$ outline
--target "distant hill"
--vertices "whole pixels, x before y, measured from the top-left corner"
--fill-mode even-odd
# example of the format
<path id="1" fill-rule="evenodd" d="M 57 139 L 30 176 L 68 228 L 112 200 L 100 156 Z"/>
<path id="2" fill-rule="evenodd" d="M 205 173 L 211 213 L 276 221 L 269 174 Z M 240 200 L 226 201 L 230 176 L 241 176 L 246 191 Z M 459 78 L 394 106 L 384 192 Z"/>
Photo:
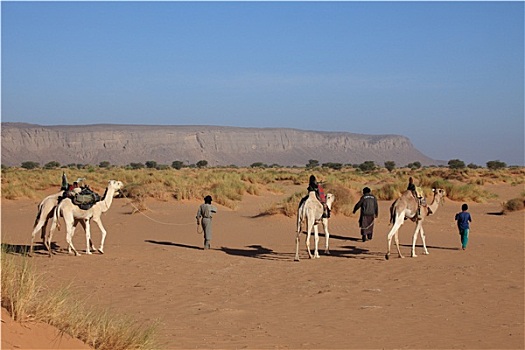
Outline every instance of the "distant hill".
<path id="1" fill-rule="evenodd" d="M 201 160 L 206 160 L 209 166 L 231 165 L 246 166 L 259 162 L 270 165 L 275 164 L 286 166 L 304 166 L 312 159 L 324 163 L 360 164 L 365 161 L 372 161 L 381 166 L 387 161 L 394 161 L 398 167 L 418 160 L 422 165 L 438 165 L 444 162 L 431 159 L 416 149 L 407 137 L 396 135 L 367 135 L 342 132 L 326 132 L 281 128 L 252 128 L 204 126 L 126 125 L 99 124 L 95 125 L 45 126 L 21 123 L 2 123 L 1 138 L 1 147 L 2 164 L 18 167 L 23 161 L 34 161 L 43 165 L 51 161 L 56 161 L 63 165 L 74 163 L 98 165 L 101 161 L 108 161 L 113 165 L 126 165 L 130 163 L 144 163 L 148 161 L 171 165 L 173 161 L 181 161 L 188 165 L 196 163 Z"/>

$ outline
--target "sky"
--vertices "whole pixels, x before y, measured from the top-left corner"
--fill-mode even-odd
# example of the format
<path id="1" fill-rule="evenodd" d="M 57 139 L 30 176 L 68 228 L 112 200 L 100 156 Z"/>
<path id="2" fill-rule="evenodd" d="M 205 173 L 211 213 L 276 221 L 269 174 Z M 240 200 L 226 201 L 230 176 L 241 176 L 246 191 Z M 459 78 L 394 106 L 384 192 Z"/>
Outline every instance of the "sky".
<path id="1" fill-rule="evenodd" d="M 465 162 L 485 166 L 488 161 L 499 160 L 511 165 L 524 165 L 524 2 L 467 2 L 399 1 L 273 2 L 260 1 L 210 2 L 184 2 L 172 1 L 150 2 L 41 2 L 1 1 L 1 122 L 23 122 L 43 125 L 126 124 L 170 125 L 209 125 L 335 131 L 374 135 L 393 134 L 407 136 L 418 150 L 436 160 L 460 159 Z"/>

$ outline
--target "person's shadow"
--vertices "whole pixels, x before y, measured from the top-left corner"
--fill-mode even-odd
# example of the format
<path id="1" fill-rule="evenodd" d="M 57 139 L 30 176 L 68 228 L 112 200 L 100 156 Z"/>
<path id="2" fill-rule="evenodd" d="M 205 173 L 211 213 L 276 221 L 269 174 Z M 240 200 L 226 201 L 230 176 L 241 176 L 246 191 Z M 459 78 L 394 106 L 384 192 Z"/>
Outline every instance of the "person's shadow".
<path id="1" fill-rule="evenodd" d="M 204 248 L 191 245 L 184 244 L 171 242 L 165 241 L 145 240 L 146 243 L 148 243 L 160 245 L 174 246 L 177 247 L 191 249 L 201 250 Z"/>

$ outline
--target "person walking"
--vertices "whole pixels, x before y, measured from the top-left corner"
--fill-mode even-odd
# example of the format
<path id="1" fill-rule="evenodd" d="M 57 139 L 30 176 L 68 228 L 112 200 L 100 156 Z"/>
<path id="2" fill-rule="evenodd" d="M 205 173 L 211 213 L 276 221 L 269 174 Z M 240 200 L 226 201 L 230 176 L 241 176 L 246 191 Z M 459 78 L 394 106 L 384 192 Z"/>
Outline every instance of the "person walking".
<path id="1" fill-rule="evenodd" d="M 461 206 L 462 211 L 455 215 L 455 221 L 457 221 L 458 230 L 461 238 L 462 250 L 466 250 L 467 245 L 469 236 L 470 225 L 468 224 L 473 221 L 470 214 L 468 211 L 468 206 L 466 203 Z"/>
<path id="2" fill-rule="evenodd" d="M 353 212 L 354 214 L 360 209 L 359 225 L 361 230 L 362 240 L 364 242 L 373 238 L 374 219 L 378 217 L 378 205 L 377 200 L 375 196 L 371 194 L 370 188 L 366 187 L 363 190 L 363 194 L 359 201 L 354 207 Z"/>
<path id="3" fill-rule="evenodd" d="M 208 194 L 204 199 L 204 203 L 199 206 L 196 217 L 198 226 L 202 224 L 203 231 L 204 237 L 204 249 L 206 250 L 211 248 L 212 230 L 212 220 L 213 214 L 217 213 L 217 208 L 211 204 L 212 202 L 212 197 Z"/>

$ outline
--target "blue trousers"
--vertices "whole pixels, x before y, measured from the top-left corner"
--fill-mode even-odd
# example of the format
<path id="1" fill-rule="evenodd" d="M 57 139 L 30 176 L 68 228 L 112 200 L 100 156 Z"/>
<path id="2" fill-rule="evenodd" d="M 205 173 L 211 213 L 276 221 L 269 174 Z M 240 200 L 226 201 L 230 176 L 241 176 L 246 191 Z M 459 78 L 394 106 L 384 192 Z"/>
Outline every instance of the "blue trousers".
<path id="1" fill-rule="evenodd" d="M 469 235 L 469 229 L 461 229 L 460 228 L 459 233 L 461 237 L 462 249 L 466 249 L 468 241 Z"/>

